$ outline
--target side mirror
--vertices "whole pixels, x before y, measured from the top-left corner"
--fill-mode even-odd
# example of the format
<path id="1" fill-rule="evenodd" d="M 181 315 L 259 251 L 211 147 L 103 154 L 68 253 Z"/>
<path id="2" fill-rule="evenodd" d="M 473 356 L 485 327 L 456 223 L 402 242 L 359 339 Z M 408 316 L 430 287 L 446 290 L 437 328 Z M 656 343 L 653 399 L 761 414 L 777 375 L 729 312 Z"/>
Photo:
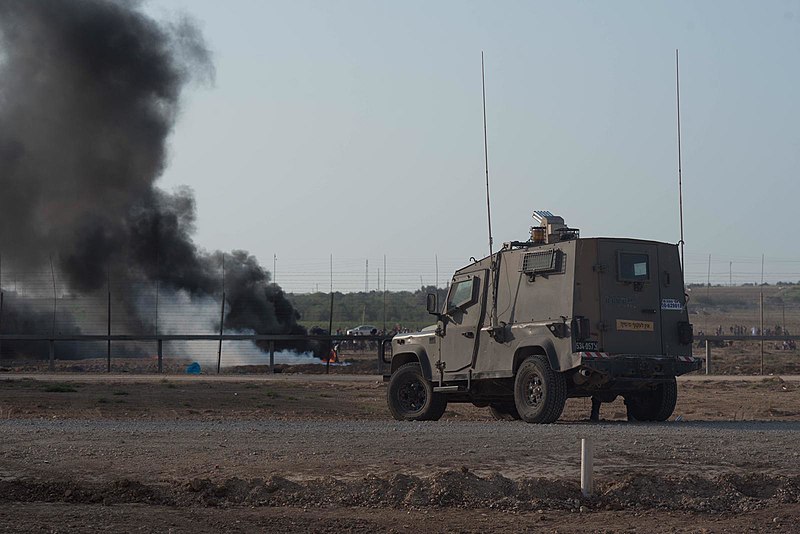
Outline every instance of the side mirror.
<path id="1" fill-rule="evenodd" d="M 581 316 L 577 316 L 573 318 L 572 325 L 575 341 L 584 341 L 590 337 L 590 320 L 586 317 Z"/>
<path id="2" fill-rule="evenodd" d="M 439 314 L 438 309 L 437 295 L 434 293 L 428 293 L 426 301 L 426 309 L 429 314 L 437 315 Z"/>

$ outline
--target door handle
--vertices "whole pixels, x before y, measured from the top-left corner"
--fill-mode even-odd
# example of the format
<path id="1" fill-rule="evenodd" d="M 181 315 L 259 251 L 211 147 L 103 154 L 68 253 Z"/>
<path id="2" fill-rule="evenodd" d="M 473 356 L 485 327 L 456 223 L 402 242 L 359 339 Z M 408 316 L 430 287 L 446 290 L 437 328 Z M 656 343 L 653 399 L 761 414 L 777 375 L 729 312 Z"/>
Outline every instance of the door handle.
<path id="1" fill-rule="evenodd" d="M 476 336 L 475 335 L 474 332 L 470 331 L 466 332 L 463 332 L 462 335 L 467 338 L 472 339 Z"/>
<path id="2" fill-rule="evenodd" d="M 656 314 L 656 310 L 654 309 L 642 309 L 641 311 L 642 313 L 651 314 Z"/>

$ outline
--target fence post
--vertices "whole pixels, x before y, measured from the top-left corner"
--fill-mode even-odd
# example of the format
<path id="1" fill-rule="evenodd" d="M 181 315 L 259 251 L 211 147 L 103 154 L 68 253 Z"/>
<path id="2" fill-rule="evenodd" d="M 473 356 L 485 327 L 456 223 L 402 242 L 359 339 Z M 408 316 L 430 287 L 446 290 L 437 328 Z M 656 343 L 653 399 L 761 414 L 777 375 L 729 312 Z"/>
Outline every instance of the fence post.
<path id="1" fill-rule="evenodd" d="M 4 294 L 1 290 L 0 292 L 0 336 L 2 333 L 2 326 L 3 310 L 3 306 Z M 2 340 L 0 340 L 0 360 L 2 357 Z M 1 289 L 1 285 L 0 288 Z"/>
<path id="2" fill-rule="evenodd" d="M 220 374 L 221 364 L 221 359 L 223 339 L 225 310 L 225 301 L 226 297 L 225 290 L 225 254 L 223 253 L 221 258 L 222 276 L 222 294 L 220 328 L 218 351 L 217 374 Z"/>
<path id="3" fill-rule="evenodd" d="M 584 497 L 590 497 L 593 492 L 593 453 L 594 453 L 592 440 L 589 438 L 581 438 L 581 492 Z"/>
<path id="4" fill-rule="evenodd" d="M 269 344 L 269 363 L 270 373 L 273 375 L 275 371 L 274 366 L 274 341 L 270 339 Z"/>
<path id="5" fill-rule="evenodd" d="M 707 338 L 705 341 L 705 374 L 707 375 L 711 374 L 711 347 L 710 342 Z"/>
<path id="6" fill-rule="evenodd" d="M 55 372 L 54 357 L 54 347 L 55 343 L 54 339 L 50 339 L 49 342 L 49 371 L 53 372 L 54 370 Z"/>
<path id="7" fill-rule="evenodd" d="M 0 253 L 0 336 L 2 333 L 2 329 L 3 307 L 3 297 L 4 295 L 2 291 L 2 256 Z M 2 342 L 0 339 L 0 360 L 2 357 Z M 784 326 L 785 324 L 785 318 L 784 320 Z M 784 315 L 785 317 L 785 310 Z"/>
<path id="8" fill-rule="evenodd" d="M 760 364 L 760 370 L 759 374 L 764 376 L 764 337 L 765 333 L 764 324 L 764 310 L 763 287 L 763 254 L 762 257 L 762 276 L 760 296 Z"/>
<path id="9" fill-rule="evenodd" d="M 111 371 L 111 310 L 111 299 L 110 282 L 110 278 L 109 278 L 107 306 L 107 333 L 108 337 L 107 342 L 107 372 L 110 373 Z"/>
<path id="10" fill-rule="evenodd" d="M 381 339 L 379 342 L 378 355 L 378 374 L 383 375 L 384 369 L 385 345 L 386 347 L 385 339 Z"/>
<path id="11" fill-rule="evenodd" d="M 56 325 L 57 303 L 57 292 L 56 283 L 52 258 L 52 253 L 50 256 L 50 267 L 52 280 L 53 298 L 53 307 L 52 326 L 51 335 L 55 335 Z"/>
<path id="12" fill-rule="evenodd" d="M 329 374 L 330 360 L 334 345 L 333 344 L 333 333 L 332 329 L 333 321 L 334 295 L 333 291 L 331 289 L 330 300 L 329 327 L 328 331 L 330 336 L 328 344 L 327 356 L 326 365 L 326 374 Z"/>
<path id="13" fill-rule="evenodd" d="M 161 373 L 163 372 L 163 341 L 160 337 L 157 342 L 158 358 L 158 372 Z"/>
<path id="14" fill-rule="evenodd" d="M 220 374 L 221 364 L 221 358 L 223 339 L 224 325 L 225 303 L 225 292 L 223 291 L 222 295 L 221 314 L 219 339 L 218 352 L 217 370 L 217 374 Z"/>

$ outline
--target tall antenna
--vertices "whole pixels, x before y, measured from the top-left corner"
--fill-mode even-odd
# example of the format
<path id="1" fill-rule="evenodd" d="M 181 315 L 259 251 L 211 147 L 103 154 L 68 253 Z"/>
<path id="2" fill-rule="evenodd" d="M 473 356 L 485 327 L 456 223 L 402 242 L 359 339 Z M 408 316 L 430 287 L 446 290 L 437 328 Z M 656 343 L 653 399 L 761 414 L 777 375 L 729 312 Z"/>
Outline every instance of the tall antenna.
<path id="1" fill-rule="evenodd" d="M 684 236 L 683 213 L 682 190 L 681 136 L 680 115 L 680 96 L 679 73 L 679 62 L 678 49 L 676 49 L 676 92 L 677 114 L 677 137 L 678 159 L 679 196 L 680 239 L 679 243 L 680 245 L 681 267 L 683 273 L 684 271 Z"/>
<path id="2" fill-rule="evenodd" d="M 487 122 L 486 117 L 486 100 L 485 83 L 484 54 L 482 50 L 481 56 L 482 95 L 483 105 L 484 152 L 485 162 L 486 191 L 488 230 L 489 254 L 492 276 L 492 303 L 490 320 L 492 329 L 496 328 L 498 323 L 497 319 L 496 298 L 497 291 L 494 271 L 496 267 L 493 255 L 493 242 L 491 224 L 491 211 L 490 206 L 489 183 L 488 150 Z"/>
<path id="3" fill-rule="evenodd" d="M 488 152 L 488 140 L 487 131 L 486 108 L 485 80 L 484 67 L 484 54 L 482 50 L 481 55 L 482 92 L 483 108 L 484 149 L 485 163 L 486 191 L 487 207 L 488 229 L 488 235 L 490 258 L 493 256 L 493 242 L 491 224 L 491 213 L 490 206 L 489 183 Z"/>

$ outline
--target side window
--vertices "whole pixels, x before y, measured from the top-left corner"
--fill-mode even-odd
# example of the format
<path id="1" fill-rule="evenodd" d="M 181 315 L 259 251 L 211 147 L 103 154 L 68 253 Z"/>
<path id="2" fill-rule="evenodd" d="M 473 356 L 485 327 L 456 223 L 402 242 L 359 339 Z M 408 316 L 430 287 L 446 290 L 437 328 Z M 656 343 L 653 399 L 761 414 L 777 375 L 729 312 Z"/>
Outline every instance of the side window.
<path id="1" fill-rule="evenodd" d="M 625 282 L 641 282 L 650 280 L 649 261 L 648 253 L 641 253 L 618 252 L 618 280 Z"/>
<path id="2" fill-rule="evenodd" d="M 477 278 L 471 278 L 453 284 L 449 293 L 447 302 L 446 311 L 448 312 L 457 308 L 463 309 L 474 303 L 476 299 L 478 280 Z"/>

